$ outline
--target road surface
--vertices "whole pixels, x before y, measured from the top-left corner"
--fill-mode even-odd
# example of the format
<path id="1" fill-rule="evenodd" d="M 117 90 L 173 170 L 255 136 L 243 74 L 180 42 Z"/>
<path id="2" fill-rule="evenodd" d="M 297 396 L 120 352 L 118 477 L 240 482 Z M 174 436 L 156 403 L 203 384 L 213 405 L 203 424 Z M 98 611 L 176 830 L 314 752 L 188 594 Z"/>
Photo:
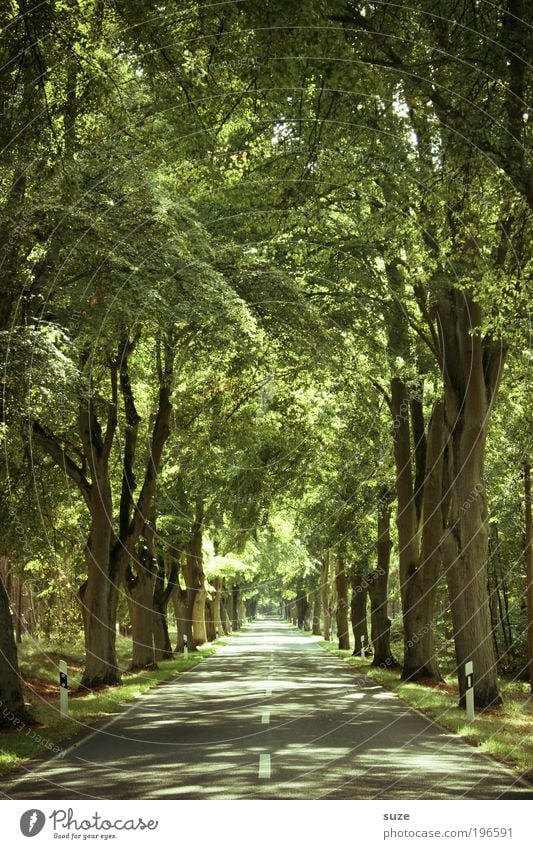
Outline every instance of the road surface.
<path id="1" fill-rule="evenodd" d="M 213 656 L 180 677 L 140 697 L 109 724 L 60 755 L 42 763 L 17 782 L 2 786 L 2 798 L 49 799 L 390 799 L 468 799 L 533 798 L 533 792 L 519 783 L 510 771 L 444 731 L 377 684 L 355 672 L 339 658 L 323 651 L 315 640 L 280 622 L 257 622 L 235 635 Z"/>

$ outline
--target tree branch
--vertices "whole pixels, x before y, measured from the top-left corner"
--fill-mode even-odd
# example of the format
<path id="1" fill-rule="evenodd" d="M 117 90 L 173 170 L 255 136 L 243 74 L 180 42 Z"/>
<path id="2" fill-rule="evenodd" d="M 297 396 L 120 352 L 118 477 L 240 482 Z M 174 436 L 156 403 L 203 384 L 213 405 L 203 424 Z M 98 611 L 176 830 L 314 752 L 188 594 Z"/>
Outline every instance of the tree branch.
<path id="1" fill-rule="evenodd" d="M 41 447 L 53 460 L 58 466 L 63 469 L 70 479 L 76 484 L 88 507 L 90 502 L 91 485 L 85 476 L 82 470 L 65 451 L 61 445 L 60 440 L 36 420 L 32 420 L 31 424 L 33 435 Z"/>

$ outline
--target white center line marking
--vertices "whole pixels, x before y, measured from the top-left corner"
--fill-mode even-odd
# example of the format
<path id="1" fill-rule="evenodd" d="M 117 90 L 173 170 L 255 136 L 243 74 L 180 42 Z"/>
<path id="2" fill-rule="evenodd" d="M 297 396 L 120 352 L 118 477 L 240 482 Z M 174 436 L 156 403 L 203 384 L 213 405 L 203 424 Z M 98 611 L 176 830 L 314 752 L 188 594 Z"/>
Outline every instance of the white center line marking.
<path id="1" fill-rule="evenodd" d="M 269 754 L 261 754 L 259 757 L 259 768 L 258 777 L 261 779 L 269 779 L 271 776 L 271 758 Z"/>
<path id="2" fill-rule="evenodd" d="M 267 712 L 263 712 L 261 717 L 261 721 L 263 725 L 269 725 L 270 723 L 270 711 L 265 711 Z"/>

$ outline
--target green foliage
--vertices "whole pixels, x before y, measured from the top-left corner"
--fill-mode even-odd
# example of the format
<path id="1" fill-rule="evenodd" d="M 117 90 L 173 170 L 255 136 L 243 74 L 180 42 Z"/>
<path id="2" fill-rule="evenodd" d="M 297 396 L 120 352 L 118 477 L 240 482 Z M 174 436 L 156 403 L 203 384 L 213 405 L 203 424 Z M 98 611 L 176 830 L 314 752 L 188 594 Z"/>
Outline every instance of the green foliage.
<path id="1" fill-rule="evenodd" d="M 409 4 L 287 2 L 166 5 L 79 0 L 37 4 L 23 14 L 20 3 L 3 3 L 5 22 L 0 35 L 1 99 L 0 236 L 3 252 L 0 271 L 1 432 L 6 463 L 1 475 L 2 550 L 34 586 L 44 636 L 70 636 L 80 625 L 75 593 L 83 578 L 82 555 L 90 527 L 84 500 L 66 473 L 67 457 L 90 477 L 80 442 L 80 410 L 91 409 L 101 426 L 118 417 L 110 462 L 114 533 L 117 528 L 129 419 L 114 393 L 113 376 L 128 352 L 129 377 L 140 423 L 129 494 L 138 497 L 150 452 L 166 353 L 175 360 L 170 431 L 158 476 L 155 503 L 158 548 L 186 548 L 198 504 L 203 504 L 207 574 L 241 582 L 244 594 L 259 592 L 270 601 L 318 586 L 318 560 L 326 551 L 344 555 L 350 568 L 375 566 L 377 492 L 393 484 L 392 436 L 387 394 L 391 379 L 400 376 L 427 418 L 444 390 L 438 306 L 473 297 L 483 342 L 509 351 L 489 436 L 485 470 L 491 528 L 498 528 L 498 555 L 490 558 L 489 578 L 505 573 L 513 636 L 512 665 L 519 670 L 525 658 L 522 464 L 531 458 L 529 308 L 531 268 L 531 201 L 526 103 L 531 101 L 531 71 L 526 65 L 526 24 L 488 4 L 463 4 L 455 19 L 444 0 Z M 44 428 L 58 448 L 54 462 L 39 448 L 32 422 Z M 57 633 L 44 608 L 68 607 Z M 396 550 L 393 554 L 391 598 L 398 599 Z M 442 639 L 448 622 L 443 613 L 437 628 Z"/>

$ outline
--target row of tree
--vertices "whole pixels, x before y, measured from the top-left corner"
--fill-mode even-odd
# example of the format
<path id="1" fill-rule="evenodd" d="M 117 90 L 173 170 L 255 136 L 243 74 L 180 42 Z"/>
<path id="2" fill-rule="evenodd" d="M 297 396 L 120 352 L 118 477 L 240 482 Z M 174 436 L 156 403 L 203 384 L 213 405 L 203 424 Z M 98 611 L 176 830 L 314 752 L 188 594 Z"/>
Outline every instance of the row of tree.
<path id="1" fill-rule="evenodd" d="M 478 706 L 499 703 L 498 669 L 528 665 L 523 644 L 529 626 L 529 657 L 533 657 L 533 616 L 530 507 L 531 413 L 526 401 L 530 361 L 527 282 L 530 270 L 532 183 L 528 159 L 529 31 L 522 0 L 509 0 L 501 7 L 460 2 L 451 14 L 444 0 L 388 5 L 351 2 L 181 4 L 87 0 L 3 3 L 4 28 L 0 37 L 2 115 L 0 318 L 3 376 L 0 416 L 6 461 L 1 492 L 3 569 L 42 602 L 32 631 L 50 632 L 49 608 L 64 631 L 82 626 L 86 653 L 84 688 L 118 683 L 116 626 L 127 619 L 133 635 L 132 667 L 148 666 L 172 653 L 166 611 L 175 606 L 179 649 L 212 638 L 253 613 L 258 599 L 298 599 L 296 620 L 305 622 L 307 593 L 327 635 L 334 611 L 340 643 L 346 645 L 349 583 L 356 648 L 366 633 L 366 597 L 370 599 L 374 663 L 396 664 L 390 641 L 390 601 L 401 609 L 404 678 L 439 678 L 438 629 L 452 635 L 461 699 L 465 690 L 464 663 L 474 660 Z M 16 713 L 24 711 L 6 579 L 0 583 L 0 699 Z"/>

